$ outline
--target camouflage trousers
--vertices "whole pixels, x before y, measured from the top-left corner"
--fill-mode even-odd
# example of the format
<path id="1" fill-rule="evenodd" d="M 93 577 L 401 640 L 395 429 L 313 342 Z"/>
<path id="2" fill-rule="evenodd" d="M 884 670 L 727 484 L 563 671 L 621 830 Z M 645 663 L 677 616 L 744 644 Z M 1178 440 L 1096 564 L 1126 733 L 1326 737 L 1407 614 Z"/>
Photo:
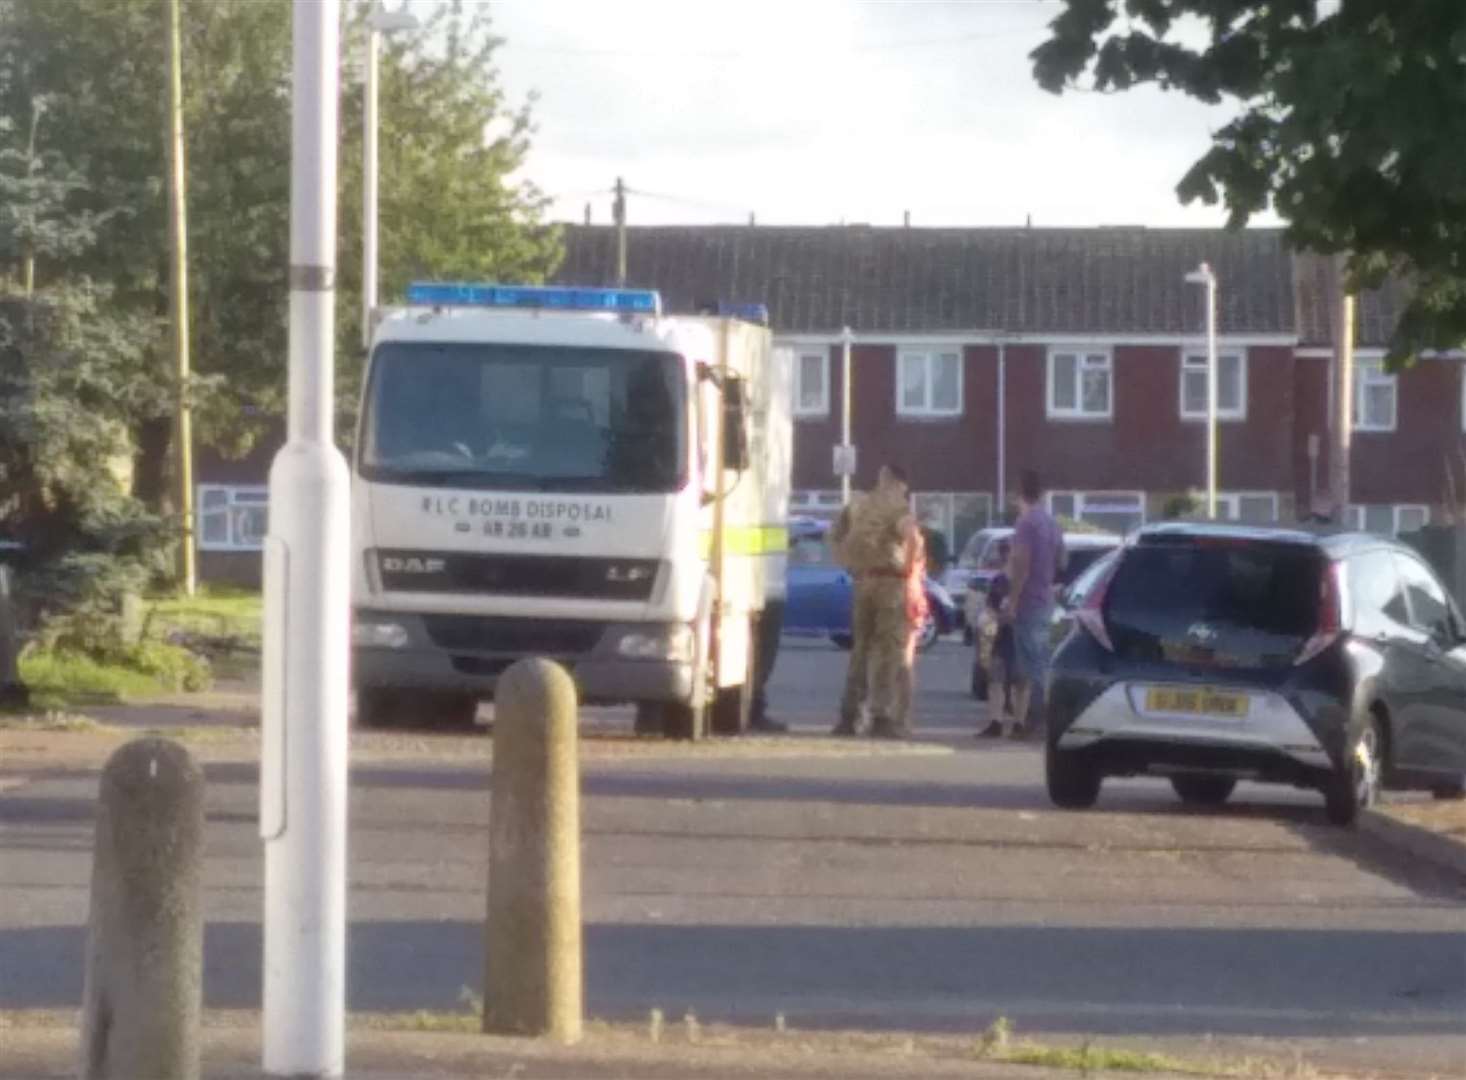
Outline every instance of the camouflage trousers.
<path id="1" fill-rule="evenodd" d="M 880 577 L 858 580 L 854 591 L 852 617 L 853 646 L 840 709 L 841 727 L 858 729 L 862 705 L 867 706 L 873 726 L 908 733 L 911 727 L 912 669 L 905 583 L 901 579 Z"/>

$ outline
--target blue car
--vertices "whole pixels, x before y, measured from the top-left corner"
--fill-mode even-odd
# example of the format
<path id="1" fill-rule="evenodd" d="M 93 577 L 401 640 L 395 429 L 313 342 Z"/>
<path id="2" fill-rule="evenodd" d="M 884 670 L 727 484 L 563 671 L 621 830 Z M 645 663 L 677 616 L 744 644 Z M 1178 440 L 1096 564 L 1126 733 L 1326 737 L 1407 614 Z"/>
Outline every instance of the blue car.
<path id="1" fill-rule="evenodd" d="M 827 523 L 806 519 L 791 522 L 784 633 L 794 636 L 826 638 L 841 648 L 851 648 L 852 579 L 849 572 L 835 562 L 826 539 Z M 929 577 L 925 581 L 930 616 L 918 639 L 918 648 L 926 650 L 942 635 L 957 628 L 957 607 L 946 589 Z"/>

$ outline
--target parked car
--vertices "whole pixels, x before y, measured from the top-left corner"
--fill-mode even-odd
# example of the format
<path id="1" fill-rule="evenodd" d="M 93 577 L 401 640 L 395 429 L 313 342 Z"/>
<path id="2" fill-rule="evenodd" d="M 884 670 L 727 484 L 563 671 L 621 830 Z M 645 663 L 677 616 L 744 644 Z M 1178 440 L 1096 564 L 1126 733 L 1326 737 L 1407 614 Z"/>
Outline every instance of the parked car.
<path id="1" fill-rule="evenodd" d="M 851 648 L 852 579 L 850 573 L 835 562 L 826 538 L 828 523 L 811 519 L 800 519 L 792 523 L 787 575 L 788 596 L 784 616 L 784 633 L 796 636 L 827 638 L 841 648 Z M 956 629 L 956 606 L 951 597 L 939 583 L 927 577 L 926 594 L 931 615 L 921 632 L 917 647 L 923 650 L 930 648 L 940 636 Z"/>
<path id="2" fill-rule="evenodd" d="M 1062 590 L 1100 558 L 1121 546 L 1122 538 L 1117 535 L 1105 533 L 1072 533 L 1064 533 L 1065 563 L 1056 581 L 1056 586 Z M 985 606 L 987 591 L 992 580 L 1003 568 L 998 552 L 1001 540 L 1011 538 L 1012 530 L 1007 530 L 1008 535 L 995 537 L 991 545 L 991 553 L 984 556 L 984 567 L 969 576 L 969 582 L 961 600 L 964 611 L 964 626 L 974 627 Z"/>
<path id="3" fill-rule="evenodd" d="M 1058 594 L 1056 598 L 1054 644 L 1061 640 L 1069 622 L 1064 600 L 1081 579 L 1094 582 L 1093 567 L 1113 556 L 1121 545 L 1121 538 L 1110 534 L 1069 533 L 1065 535 L 1066 564 L 1057 581 Z M 971 676 L 971 694 L 979 700 L 986 700 L 988 680 L 985 644 L 989 646 L 997 628 L 986 603 L 989 584 L 1000 568 L 980 575 L 966 597 L 968 608 L 966 624 L 971 630 L 972 642 L 976 645 Z"/>
<path id="4" fill-rule="evenodd" d="M 1393 541 L 1359 534 L 1327 535 L 1240 526 L 1177 523 L 1141 529 L 1074 613 L 1076 626 L 1055 655 L 1046 707 L 1046 780 L 1051 801 L 1062 807 L 1092 806 L 1107 776 L 1166 775 L 1185 803 L 1222 804 L 1241 778 L 1320 790 L 1331 822 L 1346 826 L 1375 801 L 1381 786 L 1428 789 L 1440 798 L 1461 798 L 1466 788 L 1466 623 L 1438 579 L 1414 551 Z"/>

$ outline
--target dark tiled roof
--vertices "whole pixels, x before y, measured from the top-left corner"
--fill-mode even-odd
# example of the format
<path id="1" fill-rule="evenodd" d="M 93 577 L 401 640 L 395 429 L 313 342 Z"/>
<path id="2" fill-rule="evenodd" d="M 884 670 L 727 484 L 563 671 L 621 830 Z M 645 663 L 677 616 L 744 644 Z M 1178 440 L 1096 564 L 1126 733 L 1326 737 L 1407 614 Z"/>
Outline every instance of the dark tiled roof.
<path id="1" fill-rule="evenodd" d="M 670 311 L 687 311 L 716 300 L 767 303 L 774 329 L 786 332 L 836 332 L 846 324 L 857 332 L 928 333 L 1001 330 L 1026 333 L 1195 334 L 1204 327 L 1202 289 L 1183 280 L 1201 261 L 1210 261 L 1219 277 L 1219 322 L 1222 333 L 1294 334 L 1293 272 L 1281 229 L 1241 231 L 1126 228 L 1073 229 L 675 226 L 628 228 L 628 285 L 660 289 Z M 595 285 L 613 282 L 615 258 L 614 227 L 573 225 L 565 227 L 566 259 L 555 280 L 565 284 Z"/>
<path id="2" fill-rule="evenodd" d="M 1297 308 L 1296 323 L 1301 344 L 1307 346 L 1332 346 L 1334 324 L 1338 293 L 1334 283 L 1330 257 L 1299 253 L 1294 260 L 1295 296 Z M 1382 348 L 1389 344 L 1395 326 L 1407 300 L 1402 283 L 1392 279 L 1383 288 L 1362 293 L 1356 301 L 1355 342 L 1357 347 Z"/>

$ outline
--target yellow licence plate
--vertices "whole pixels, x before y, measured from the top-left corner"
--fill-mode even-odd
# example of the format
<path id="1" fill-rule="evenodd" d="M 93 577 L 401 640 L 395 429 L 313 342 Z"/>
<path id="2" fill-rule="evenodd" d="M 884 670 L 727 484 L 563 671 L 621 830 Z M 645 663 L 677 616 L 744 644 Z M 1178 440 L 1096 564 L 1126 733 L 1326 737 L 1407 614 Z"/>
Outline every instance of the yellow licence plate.
<path id="1" fill-rule="evenodd" d="M 1234 717 L 1243 717 L 1248 714 L 1248 695 L 1205 689 L 1173 688 L 1151 688 L 1146 693 L 1146 706 L 1148 711 Z"/>

